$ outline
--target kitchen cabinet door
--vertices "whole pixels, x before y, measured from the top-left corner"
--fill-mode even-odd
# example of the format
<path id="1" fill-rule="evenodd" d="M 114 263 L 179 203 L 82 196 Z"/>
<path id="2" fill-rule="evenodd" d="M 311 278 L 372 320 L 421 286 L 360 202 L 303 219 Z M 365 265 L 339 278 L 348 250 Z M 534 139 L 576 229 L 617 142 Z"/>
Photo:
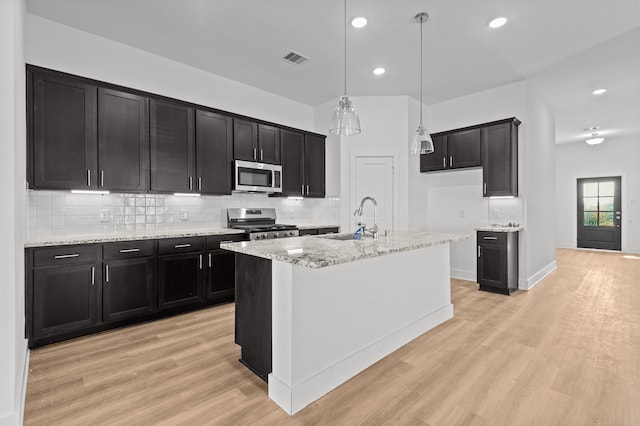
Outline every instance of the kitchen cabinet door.
<path id="1" fill-rule="evenodd" d="M 281 164 L 280 151 L 280 129 L 276 127 L 260 124 L 258 126 L 258 142 L 257 161 L 272 164 Z"/>
<path id="2" fill-rule="evenodd" d="M 233 140 L 233 145 L 234 159 L 238 160 L 253 161 L 257 161 L 258 157 L 257 128 L 257 124 L 254 122 L 238 119 L 234 119 L 233 122 L 234 129 Z"/>
<path id="3" fill-rule="evenodd" d="M 482 153 L 483 175 L 484 186 L 483 191 L 484 196 L 518 196 L 518 126 L 521 123 L 516 119 L 511 119 L 506 122 L 489 126 L 482 129 L 483 133 L 483 146 Z"/>
<path id="4" fill-rule="evenodd" d="M 96 99 L 97 87 L 79 80 L 53 73 L 41 72 L 29 72 L 28 77 L 33 79 L 29 88 L 28 111 L 31 126 L 28 130 L 29 138 L 29 187 L 36 189 L 97 189 L 96 115 Z"/>
<path id="5" fill-rule="evenodd" d="M 191 192 L 195 190 L 195 157 L 194 134 L 194 113 L 193 109 L 181 104 L 151 99 L 150 104 L 150 141 L 151 191 L 160 192 Z"/>
<path id="6" fill-rule="evenodd" d="M 468 130 L 451 133 L 447 137 L 448 165 L 449 169 L 461 168 L 481 166 L 481 142 L 482 132 L 480 128 Z"/>
<path id="7" fill-rule="evenodd" d="M 499 293 L 508 295 L 518 289 L 518 232 L 483 232 L 477 232 L 477 282 L 481 290 Z"/>
<path id="8" fill-rule="evenodd" d="M 103 88 L 98 88 L 98 153 L 99 163 L 98 186 L 105 189 L 117 191 L 142 192 L 148 190 L 149 158 L 149 150 L 148 113 L 147 98 L 129 93 Z"/>
<path id="9" fill-rule="evenodd" d="M 420 172 L 424 172 L 444 170 L 448 168 L 448 164 L 447 137 L 446 135 L 434 135 L 432 138 L 434 146 L 434 152 L 430 154 L 420 154 Z"/>
<path id="10" fill-rule="evenodd" d="M 231 194 L 232 190 L 233 160 L 233 130 L 231 117 L 211 112 L 198 110 L 196 114 L 196 123 L 197 175 L 196 190 L 203 194 Z"/>
<path id="11" fill-rule="evenodd" d="M 203 292 L 203 278 L 202 274 L 203 262 L 203 256 L 202 252 L 160 256 L 158 258 L 158 306 L 160 310 L 178 307 L 183 307 L 197 304 L 202 300 Z"/>
<path id="12" fill-rule="evenodd" d="M 319 197 L 321 198 L 325 196 L 325 139 L 319 136 L 305 135 L 304 152 L 304 177 L 305 191 L 304 195 L 310 197 Z"/>
<path id="13" fill-rule="evenodd" d="M 96 324 L 98 316 L 98 301 L 97 297 L 100 280 L 100 268 L 93 262 L 88 264 L 75 264 L 38 268 L 33 269 L 32 294 L 33 299 L 32 314 L 33 333 L 30 338 L 41 338 L 84 329 Z"/>
<path id="14" fill-rule="evenodd" d="M 206 289 L 206 299 L 217 302 L 228 301 L 233 301 L 235 294 L 235 254 L 226 250 L 211 250 L 206 253 L 207 257 L 207 274 L 205 287 Z"/>
<path id="15" fill-rule="evenodd" d="M 155 263 L 153 257 L 143 257 L 131 259 L 113 260 L 104 263 L 103 284 L 103 321 L 107 322 L 139 317 L 152 312 L 154 308 L 154 269 Z"/>
<path id="16" fill-rule="evenodd" d="M 282 173 L 282 196 L 302 196 L 304 189 L 304 142 L 305 138 L 304 134 L 283 129 L 281 132 L 281 151 Z"/>

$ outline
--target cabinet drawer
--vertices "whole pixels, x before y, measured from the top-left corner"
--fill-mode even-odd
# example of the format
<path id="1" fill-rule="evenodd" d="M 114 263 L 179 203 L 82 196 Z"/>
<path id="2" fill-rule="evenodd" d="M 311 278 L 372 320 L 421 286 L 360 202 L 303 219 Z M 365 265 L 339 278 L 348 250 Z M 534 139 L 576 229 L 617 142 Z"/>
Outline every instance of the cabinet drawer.
<path id="1" fill-rule="evenodd" d="M 309 229 L 300 229 L 299 232 L 299 236 L 316 235 L 318 235 L 319 231 L 317 228 L 313 228 Z"/>
<path id="2" fill-rule="evenodd" d="M 245 239 L 245 234 L 225 234 L 223 235 L 218 235 L 210 236 L 206 237 L 206 248 L 209 250 L 215 249 L 219 249 L 221 243 L 233 242 L 244 241 Z"/>
<path id="3" fill-rule="evenodd" d="M 478 232 L 477 237 L 478 243 L 493 244 L 500 244 L 504 245 L 506 242 L 507 233 L 501 232 Z"/>
<path id="4" fill-rule="evenodd" d="M 154 252 L 155 240 L 147 240 L 143 241 L 131 241 L 103 244 L 103 259 L 107 260 L 114 259 L 121 259 L 153 256 Z"/>
<path id="5" fill-rule="evenodd" d="M 49 266 L 77 264 L 88 263 L 95 263 L 99 257 L 100 245 L 72 245 L 70 246 L 58 246 L 47 248 L 41 248 L 33 249 L 33 263 L 34 267 Z"/>
<path id="6" fill-rule="evenodd" d="M 323 228 L 319 228 L 318 230 L 318 234 L 324 234 L 339 233 L 339 228 L 337 227 L 325 227 Z"/>
<path id="7" fill-rule="evenodd" d="M 205 237 L 189 237 L 187 238 L 179 238 L 163 239 L 158 242 L 158 252 L 160 255 L 203 251 L 204 247 Z"/>

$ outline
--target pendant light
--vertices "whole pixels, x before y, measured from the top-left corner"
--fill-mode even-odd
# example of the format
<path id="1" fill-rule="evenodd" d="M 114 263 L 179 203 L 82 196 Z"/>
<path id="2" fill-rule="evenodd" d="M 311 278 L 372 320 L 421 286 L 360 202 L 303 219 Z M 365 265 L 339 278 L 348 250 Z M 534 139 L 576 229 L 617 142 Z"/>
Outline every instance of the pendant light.
<path id="1" fill-rule="evenodd" d="M 416 15 L 415 18 L 418 23 L 420 23 L 420 123 L 411 143 L 410 148 L 410 154 L 416 155 L 423 154 L 431 154 L 434 150 L 433 142 L 429 133 L 423 125 L 423 102 L 422 98 L 423 94 L 423 23 L 427 21 L 429 16 L 428 13 L 423 12 Z"/>
<path id="2" fill-rule="evenodd" d="M 347 43 L 346 39 L 347 35 L 347 2 L 344 0 L 344 94 L 340 99 L 336 108 L 333 114 L 330 132 L 340 136 L 349 136 L 361 133 L 360 123 L 358 114 L 353 104 L 347 95 Z"/>

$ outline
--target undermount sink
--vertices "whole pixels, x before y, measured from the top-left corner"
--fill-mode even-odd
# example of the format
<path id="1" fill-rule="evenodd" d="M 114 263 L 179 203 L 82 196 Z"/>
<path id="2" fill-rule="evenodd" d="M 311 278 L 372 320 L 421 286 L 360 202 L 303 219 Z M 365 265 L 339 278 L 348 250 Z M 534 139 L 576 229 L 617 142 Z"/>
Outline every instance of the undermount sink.
<path id="1" fill-rule="evenodd" d="M 318 236 L 320 238 L 321 238 L 346 241 L 347 240 L 353 240 L 353 234 L 327 234 Z M 361 236 L 361 239 L 373 239 L 373 237 L 371 236 Z"/>

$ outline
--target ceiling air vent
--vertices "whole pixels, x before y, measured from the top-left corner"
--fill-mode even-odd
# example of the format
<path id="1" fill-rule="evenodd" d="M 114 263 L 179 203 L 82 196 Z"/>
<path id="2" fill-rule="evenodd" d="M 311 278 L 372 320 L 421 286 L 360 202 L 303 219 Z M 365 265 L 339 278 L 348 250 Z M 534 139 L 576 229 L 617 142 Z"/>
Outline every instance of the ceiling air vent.
<path id="1" fill-rule="evenodd" d="M 301 54 L 294 51 L 290 51 L 281 59 L 285 60 L 285 61 L 296 65 L 300 65 L 308 61 L 309 59 Z"/>

